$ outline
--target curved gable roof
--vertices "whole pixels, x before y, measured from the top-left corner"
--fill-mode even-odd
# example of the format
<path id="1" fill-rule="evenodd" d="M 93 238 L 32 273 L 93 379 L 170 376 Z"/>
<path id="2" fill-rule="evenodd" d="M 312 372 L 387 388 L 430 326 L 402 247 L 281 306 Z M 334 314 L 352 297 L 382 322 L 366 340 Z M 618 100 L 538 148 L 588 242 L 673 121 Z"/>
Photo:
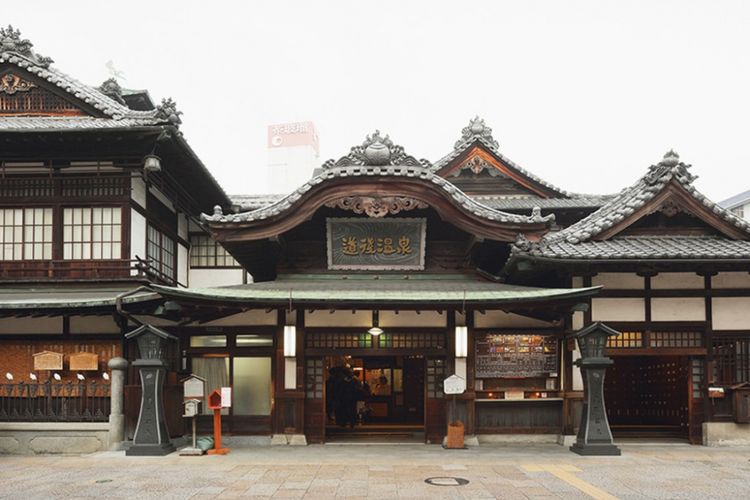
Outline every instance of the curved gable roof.
<path id="1" fill-rule="evenodd" d="M 309 218 L 316 209 L 332 201 L 354 194 L 380 197 L 389 196 L 406 196 L 426 203 L 445 216 L 447 210 L 453 210 L 458 224 L 478 236 L 496 239 L 514 239 L 517 233 L 527 231 L 538 238 L 554 220 L 553 214 L 543 217 L 536 207 L 528 217 L 500 211 L 475 201 L 447 180 L 438 175 L 427 160 L 419 160 L 407 154 L 401 146 L 394 145 L 387 136 L 383 137 L 377 131 L 359 146 L 352 147 L 350 153 L 338 159 L 325 162 L 321 172 L 296 190 L 271 204 L 252 210 L 235 214 L 223 214 L 219 206 L 212 215 L 203 214 L 201 218 L 220 240 L 261 239 L 281 233 Z M 228 229 L 232 229 L 231 234 L 220 235 Z"/>

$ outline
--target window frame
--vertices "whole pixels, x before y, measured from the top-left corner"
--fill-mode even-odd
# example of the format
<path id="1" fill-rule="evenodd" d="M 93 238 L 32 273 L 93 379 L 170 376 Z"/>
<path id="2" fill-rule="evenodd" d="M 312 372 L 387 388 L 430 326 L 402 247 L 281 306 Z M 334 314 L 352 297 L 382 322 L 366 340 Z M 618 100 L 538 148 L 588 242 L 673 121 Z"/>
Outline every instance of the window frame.
<path id="1" fill-rule="evenodd" d="M 59 255 L 62 260 L 69 261 L 107 261 L 128 259 L 126 242 L 128 238 L 126 231 L 127 227 L 125 211 L 123 205 L 119 204 L 78 204 L 72 205 L 64 204 L 58 206 L 59 234 L 59 241 L 57 245 L 59 249 Z M 119 226 L 119 242 L 111 240 L 107 241 L 95 241 L 93 236 L 95 224 L 94 221 L 94 209 L 109 209 L 113 211 L 119 210 L 120 215 Z M 76 241 L 67 242 L 65 238 L 65 210 L 90 210 L 90 220 L 89 224 L 90 232 L 89 241 L 76 242 Z M 93 257 L 94 244 L 102 244 L 109 243 L 113 249 L 115 244 L 119 243 L 119 257 Z M 89 245 L 89 257 L 85 258 L 65 257 L 65 248 L 67 244 L 73 245 L 78 244 Z M 100 227 L 109 226 L 114 228 L 115 224 L 112 222 L 106 224 L 102 221 L 99 225 Z M 70 227 L 76 227 L 75 223 Z"/>
<path id="2" fill-rule="evenodd" d="M 56 222 L 56 212 L 54 206 L 46 205 L 35 205 L 33 206 L 6 206 L 0 207 L 1 211 L 19 211 L 21 215 L 21 225 L 15 225 L 15 219 L 9 228 L 20 228 L 20 241 L 15 241 L 15 234 L 13 237 L 13 241 L 9 244 L 14 247 L 18 245 L 20 248 L 21 258 L 17 258 L 5 259 L 5 245 L 4 234 L 6 229 L 4 213 L 0 225 L 0 231 L 2 231 L 3 240 L 0 244 L 0 262 L 48 261 L 55 259 L 56 245 L 56 234 L 55 230 Z M 44 214 L 42 218 L 43 223 L 41 225 L 35 224 L 28 226 L 26 223 L 27 212 L 32 211 L 36 220 L 36 210 L 50 210 L 50 224 L 44 224 Z M 32 245 L 32 254 L 34 251 L 33 245 L 41 245 L 41 250 L 42 256 L 39 258 L 32 257 L 26 258 L 27 245 Z M 34 235 L 36 227 L 41 227 L 42 235 L 41 241 L 37 242 Z M 51 230 L 49 242 L 44 237 L 44 227 L 49 226 Z M 49 257 L 44 257 L 44 245 L 50 245 L 50 250 Z M 29 227 L 32 232 L 32 241 L 28 242 L 26 236 Z M 11 252 L 15 257 L 15 247 Z"/>
<path id="3" fill-rule="evenodd" d="M 242 267 L 226 249 L 209 235 L 204 233 L 189 233 L 189 240 L 190 245 L 189 256 L 189 269 L 242 269 Z M 194 255 L 194 251 L 198 248 L 209 248 L 213 249 L 213 255 Z M 214 264 L 202 265 L 197 265 L 193 263 L 196 258 L 202 258 L 213 259 Z M 217 265 L 216 263 L 219 258 L 226 260 L 230 258 L 234 265 Z M 197 238 L 204 239 L 213 244 L 211 245 L 204 245 L 195 241 Z M 224 254 L 219 255 L 219 251 Z"/>
<path id="4" fill-rule="evenodd" d="M 178 240 L 162 229 L 161 225 L 155 224 L 152 220 L 148 220 L 146 226 L 146 256 L 149 266 L 149 271 L 154 272 L 161 278 L 173 283 L 177 283 L 178 271 Z M 166 238 L 172 243 L 171 262 L 171 275 L 164 272 L 165 259 L 164 258 L 165 249 L 163 243 Z M 159 236 L 158 245 L 153 245 L 158 248 L 158 261 L 152 254 L 152 241 L 151 237 L 152 231 Z"/>

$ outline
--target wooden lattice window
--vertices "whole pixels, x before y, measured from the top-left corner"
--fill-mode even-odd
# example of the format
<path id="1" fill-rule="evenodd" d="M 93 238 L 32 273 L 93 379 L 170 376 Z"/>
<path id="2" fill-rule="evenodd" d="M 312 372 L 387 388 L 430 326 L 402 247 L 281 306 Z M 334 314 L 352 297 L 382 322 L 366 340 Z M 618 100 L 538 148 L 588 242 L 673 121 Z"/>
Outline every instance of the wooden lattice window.
<path id="1" fill-rule="evenodd" d="M 427 398 L 443 398 L 443 382 L 446 377 L 446 363 L 444 359 L 440 358 L 428 358 L 426 364 Z"/>
<path id="2" fill-rule="evenodd" d="M 53 115 L 76 116 L 84 116 L 87 114 L 70 102 L 54 93 L 39 87 L 34 86 L 22 91 L 17 91 L 12 94 L 0 93 L 0 115 L 22 114 L 31 115 Z"/>
<path id="3" fill-rule="evenodd" d="M 173 281 L 176 279 L 176 263 L 175 242 L 161 231 L 149 224 L 147 232 L 147 257 L 152 268 L 163 277 Z"/>
<path id="4" fill-rule="evenodd" d="M 701 347 L 703 344 L 703 337 L 702 332 L 696 331 L 653 331 L 649 333 L 649 347 L 683 348 L 694 347 Z"/>
<path id="5" fill-rule="evenodd" d="M 324 380 L 324 376 L 323 372 L 324 368 L 323 363 L 323 359 L 319 358 L 308 358 L 306 362 L 305 391 L 307 399 L 323 399 Z"/>
<path id="6" fill-rule="evenodd" d="M 372 336 L 368 333 L 331 333 L 323 332 L 319 333 L 315 333 L 308 333 L 306 336 L 306 346 L 309 348 L 327 348 L 331 349 L 362 348 L 372 348 Z"/>
<path id="7" fill-rule="evenodd" d="M 643 347 L 643 332 L 637 331 L 624 331 L 618 336 L 609 338 L 607 344 L 607 348 L 639 348 Z"/>
<path id="8" fill-rule="evenodd" d="M 122 209 L 118 207 L 77 207 L 77 208 L 63 208 L 63 259 L 120 259 L 122 252 Z"/>
<path id="9" fill-rule="evenodd" d="M 695 359 L 691 359 L 691 375 L 692 397 L 695 399 L 699 399 L 703 397 L 704 364 L 702 359 Z"/>
<path id="10" fill-rule="evenodd" d="M 379 339 L 379 344 L 381 348 L 436 348 L 440 349 L 445 347 L 445 335 L 440 333 L 383 333 Z"/>
<path id="11" fill-rule="evenodd" d="M 190 267 L 232 267 L 240 267 L 236 260 L 228 253 L 224 247 L 207 235 L 192 235 L 190 239 L 191 246 L 190 255 Z"/>
<path id="12" fill-rule="evenodd" d="M 711 353 L 713 357 L 714 365 L 713 382 L 719 385 L 731 385 L 743 382 L 750 382 L 750 336 L 746 335 L 742 336 L 738 335 L 722 335 L 714 337 L 712 342 Z"/>
<path id="13" fill-rule="evenodd" d="M 15 208 L 13 209 L 0 209 L 0 260 L 47 260 L 52 258 L 53 221 L 53 208 Z"/>

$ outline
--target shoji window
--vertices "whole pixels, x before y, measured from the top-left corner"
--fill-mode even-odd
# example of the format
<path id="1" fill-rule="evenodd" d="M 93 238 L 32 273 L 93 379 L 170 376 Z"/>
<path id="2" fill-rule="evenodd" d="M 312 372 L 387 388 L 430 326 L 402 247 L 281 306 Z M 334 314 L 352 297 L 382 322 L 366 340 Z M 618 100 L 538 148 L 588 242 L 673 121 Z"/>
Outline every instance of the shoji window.
<path id="1" fill-rule="evenodd" d="M 121 215 L 122 211 L 120 207 L 76 207 L 76 208 L 63 208 L 63 258 L 68 259 L 120 259 L 122 248 L 122 226 Z"/>
<path id="2" fill-rule="evenodd" d="M 217 242 L 207 235 L 197 235 L 191 235 L 190 240 L 191 244 L 190 263 L 191 267 L 239 267 L 239 265 L 233 257 Z"/>
<path id="3" fill-rule="evenodd" d="M 163 276 L 173 281 L 176 279 L 175 248 L 175 241 L 163 233 L 153 226 L 149 224 L 147 234 L 147 257 L 150 263 L 151 267 Z"/>
<path id="4" fill-rule="evenodd" d="M 52 258 L 53 208 L 13 208 L 11 209 L 0 209 L 0 260 L 44 260 Z"/>

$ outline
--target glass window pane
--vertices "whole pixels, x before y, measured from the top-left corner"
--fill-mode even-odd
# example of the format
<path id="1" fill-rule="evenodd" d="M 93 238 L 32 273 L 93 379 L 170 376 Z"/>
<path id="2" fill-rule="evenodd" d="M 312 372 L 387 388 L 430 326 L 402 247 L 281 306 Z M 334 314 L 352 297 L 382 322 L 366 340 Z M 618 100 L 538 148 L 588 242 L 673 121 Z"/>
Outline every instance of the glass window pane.
<path id="1" fill-rule="evenodd" d="M 234 415 L 271 415 L 271 393 L 272 389 L 271 378 L 271 357 L 235 357 L 233 375 L 233 401 Z"/>
<path id="2" fill-rule="evenodd" d="M 239 347 L 273 347 L 273 336 L 264 334 L 239 334 L 236 338 L 236 345 Z"/>
<path id="3" fill-rule="evenodd" d="M 198 336 L 190 336 L 190 347 L 226 347 L 227 343 L 226 336 L 222 335 L 202 335 Z"/>
<path id="4" fill-rule="evenodd" d="M 223 357 L 212 357 L 208 358 L 192 358 L 191 362 L 192 366 L 192 373 L 205 379 L 206 381 L 206 396 L 216 389 L 229 386 L 229 358 Z M 201 405 L 203 414 L 211 414 L 214 412 L 208 408 L 205 402 Z M 225 415 L 228 414 L 228 409 L 222 409 L 221 413 Z"/>

